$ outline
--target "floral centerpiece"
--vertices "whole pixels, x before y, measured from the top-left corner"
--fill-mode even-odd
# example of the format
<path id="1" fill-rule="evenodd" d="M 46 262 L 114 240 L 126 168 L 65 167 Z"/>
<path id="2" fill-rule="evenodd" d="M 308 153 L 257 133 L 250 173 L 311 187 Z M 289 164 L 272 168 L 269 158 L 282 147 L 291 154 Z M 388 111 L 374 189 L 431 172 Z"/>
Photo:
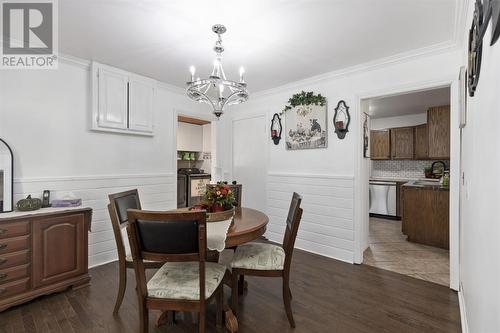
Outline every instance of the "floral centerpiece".
<path id="1" fill-rule="evenodd" d="M 228 185 L 220 182 L 215 185 L 207 187 L 207 189 L 201 202 L 201 203 L 193 207 L 192 206 L 192 210 L 207 210 L 207 221 L 217 221 L 224 220 L 228 219 L 232 217 L 234 212 L 234 206 L 235 198 L 233 192 Z"/>
<path id="2" fill-rule="evenodd" d="M 203 199 L 202 203 L 207 206 L 209 212 L 219 212 L 231 209 L 233 208 L 234 199 L 234 195 L 228 185 L 219 183 L 214 186 L 208 187 Z"/>

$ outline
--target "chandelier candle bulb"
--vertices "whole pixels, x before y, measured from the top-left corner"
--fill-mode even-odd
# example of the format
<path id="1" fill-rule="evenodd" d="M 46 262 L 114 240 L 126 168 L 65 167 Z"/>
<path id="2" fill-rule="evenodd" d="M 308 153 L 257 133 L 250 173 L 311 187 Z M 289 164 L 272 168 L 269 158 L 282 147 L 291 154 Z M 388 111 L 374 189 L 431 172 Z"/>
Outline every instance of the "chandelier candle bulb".
<path id="1" fill-rule="evenodd" d="M 240 82 L 243 83 L 244 81 L 243 75 L 245 72 L 245 70 L 243 66 L 239 68 L 241 69 L 239 71 L 240 77 Z"/>
<path id="2" fill-rule="evenodd" d="M 194 80 L 195 68 L 194 66 L 190 66 L 189 71 L 190 69 L 191 77 L 191 82 L 195 81 Z"/>

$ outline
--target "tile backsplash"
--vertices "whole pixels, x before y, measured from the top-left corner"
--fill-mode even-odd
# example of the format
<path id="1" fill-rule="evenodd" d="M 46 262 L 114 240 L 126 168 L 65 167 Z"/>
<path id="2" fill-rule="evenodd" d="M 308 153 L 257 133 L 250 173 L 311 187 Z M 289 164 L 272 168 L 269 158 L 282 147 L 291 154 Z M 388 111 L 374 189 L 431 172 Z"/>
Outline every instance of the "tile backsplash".
<path id="1" fill-rule="evenodd" d="M 412 179 L 425 177 L 424 173 L 424 169 L 431 166 L 434 161 L 430 160 L 371 160 L 371 177 L 380 177 Z M 449 166 L 449 161 L 444 161 L 448 168 Z"/>

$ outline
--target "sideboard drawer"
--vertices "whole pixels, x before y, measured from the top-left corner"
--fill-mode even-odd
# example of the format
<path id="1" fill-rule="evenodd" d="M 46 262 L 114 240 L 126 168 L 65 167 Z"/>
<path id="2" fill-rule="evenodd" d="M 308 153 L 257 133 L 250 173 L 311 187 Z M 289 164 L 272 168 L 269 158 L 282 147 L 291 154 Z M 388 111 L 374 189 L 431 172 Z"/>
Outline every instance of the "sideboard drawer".
<path id="1" fill-rule="evenodd" d="M 6 223 L 0 223 L 0 239 L 20 236 L 27 235 L 29 232 L 30 224 L 29 226 L 29 221 L 18 221 L 20 222 Z"/>
<path id="2" fill-rule="evenodd" d="M 23 250 L 25 251 L 21 251 L 7 254 L 0 255 L 0 270 L 7 268 L 24 264 L 28 263 L 30 259 L 30 254 L 28 250 Z"/>
<path id="3" fill-rule="evenodd" d="M 22 236 L 18 237 L 5 239 L 1 239 L 0 242 L 0 255 L 7 253 L 15 252 L 16 251 L 25 250 L 29 248 L 29 236 Z"/>
<path id="4" fill-rule="evenodd" d="M 19 294 L 24 292 L 30 288 L 30 279 L 28 278 L 24 278 L 26 279 L 16 280 L 8 283 L 0 284 L 0 299 L 4 299 L 14 295 Z"/>
<path id="5" fill-rule="evenodd" d="M 29 264 L 24 264 L 26 265 L 17 266 L 5 269 L 0 269 L 0 284 L 1 284 L 14 280 L 23 278 L 29 276 Z"/>

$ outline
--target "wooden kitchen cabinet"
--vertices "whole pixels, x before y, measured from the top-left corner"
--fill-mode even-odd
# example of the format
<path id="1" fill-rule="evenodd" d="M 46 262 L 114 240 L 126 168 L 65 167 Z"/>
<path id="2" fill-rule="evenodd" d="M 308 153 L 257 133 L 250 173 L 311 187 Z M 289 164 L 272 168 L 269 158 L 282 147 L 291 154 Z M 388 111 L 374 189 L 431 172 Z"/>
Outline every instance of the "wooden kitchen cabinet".
<path id="1" fill-rule="evenodd" d="M 433 107 L 428 109 L 427 114 L 428 147 L 428 158 L 433 159 L 450 159 L 450 106 L 440 106 L 438 107 Z"/>
<path id="2" fill-rule="evenodd" d="M 378 160 L 389 160 L 391 157 L 390 132 L 390 130 L 370 130 L 370 155 L 371 159 Z"/>
<path id="3" fill-rule="evenodd" d="M 424 159 L 428 159 L 428 137 L 427 124 L 423 124 L 415 127 L 415 159 L 420 160 Z"/>
<path id="4" fill-rule="evenodd" d="M 414 127 L 403 127 L 401 128 L 393 128 L 390 130 L 391 136 L 391 159 L 414 159 Z"/>
<path id="5" fill-rule="evenodd" d="M 88 284 L 90 280 L 88 272 L 88 232 L 90 228 L 92 210 L 88 208 L 80 208 L 76 209 L 46 209 L 50 212 L 42 210 L 28 214 L 19 212 L 7 213 L 0 217 L 0 311 L 16 305 L 24 303 L 39 296 L 61 291 L 69 287 L 80 287 Z"/>

